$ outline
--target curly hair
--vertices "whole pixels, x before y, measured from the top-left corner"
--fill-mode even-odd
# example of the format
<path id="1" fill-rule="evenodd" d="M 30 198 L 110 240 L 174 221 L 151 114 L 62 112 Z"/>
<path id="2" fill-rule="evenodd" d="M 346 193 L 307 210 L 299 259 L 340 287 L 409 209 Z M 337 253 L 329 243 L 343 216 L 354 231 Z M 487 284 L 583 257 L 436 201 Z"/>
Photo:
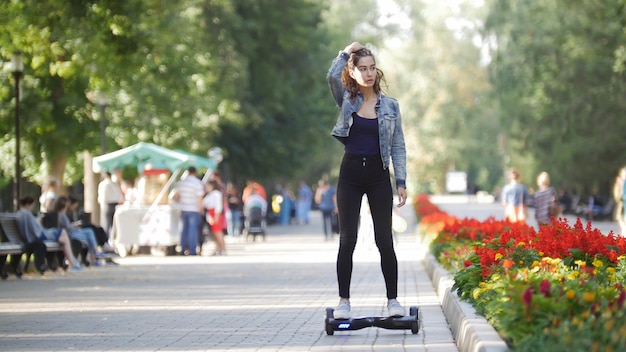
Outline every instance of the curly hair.
<path id="1" fill-rule="evenodd" d="M 376 59 L 370 49 L 364 48 L 352 53 L 349 58 L 347 64 L 342 72 L 342 82 L 344 86 L 350 93 L 350 100 L 354 101 L 359 91 L 358 84 L 355 79 L 350 76 L 350 71 L 354 70 L 361 58 L 369 56 L 373 58 L 376 63 Z M 381 82 L 386 83 L 383 72 L 379 68 L 375 68 L 377 72 L 375 82 L 373 87 L 374 91 L 377 95 L 382 92 L 381 86 Z"/>

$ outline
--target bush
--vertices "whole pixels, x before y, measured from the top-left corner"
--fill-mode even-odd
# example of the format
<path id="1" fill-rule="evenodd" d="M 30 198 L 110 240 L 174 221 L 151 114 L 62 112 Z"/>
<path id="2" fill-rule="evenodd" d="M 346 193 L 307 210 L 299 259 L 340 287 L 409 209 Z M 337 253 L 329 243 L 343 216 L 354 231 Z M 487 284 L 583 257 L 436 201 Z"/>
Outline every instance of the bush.
<path id="1" fill-rule="evenodd" d="M 538 230 L 526 225 L 491 219 L 482 222 L 472 219 L 456 219 L 445 214 L 431 211 L 429 215 L 420 217 L 426 231 L 435 229 L 437 233 L 430 244 L 431 253 L 455 278 L 454 288 L 462 299 L 471 303 L 515 350 L 524 351 L 613 351 L 623 350 L 626 345 L 626 313 L 624 306 L 626 291 L 622 285 L 626 277 L 626 242 L 624 238 L 604 235 L 589 224 L 585 228 L 579 219 L 572 228 L 565 220 L 556 220 Z M 419 209 L 434 209 L 423 204 Z"/>

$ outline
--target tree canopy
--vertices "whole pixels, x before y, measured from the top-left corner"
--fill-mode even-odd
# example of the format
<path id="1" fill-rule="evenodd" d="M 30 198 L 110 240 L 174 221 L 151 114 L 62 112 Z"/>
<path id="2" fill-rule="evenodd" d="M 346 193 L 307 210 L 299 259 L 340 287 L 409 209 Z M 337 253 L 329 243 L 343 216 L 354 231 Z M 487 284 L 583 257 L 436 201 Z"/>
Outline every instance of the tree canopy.
<path id="1" fill-rule="evenodd" d="M 626 106 L 624 100 L 626 78 L 624 69 L 626 2 L 622 0 L 569 2 L 560 0 L 538 1 L 493 1 L 486 24 L 486 36 L 493 39 L 493 62 L 490 66 L 491 79 L 501 111 L 501 121 L 510 142 L 507 148 L 511 153 L 513 162 L 519 161 L 525 156 L 530 156 L 533 162 L 526 165 L 535 174 L 542 170 L 548 171 L 561 184 L 587 192 L 595 189 L 606 193 L 618 169 L 626 163 L 626 141 L 620 132 L 626 127 L 626 121 L 623 117 Z"/>
<path id="2" fill-rule="evenodd" d="M 96 1 L 15 0 L 0 2 L 0 19 L 5 29 L 0 34 L 0 57 L 4 63 L 0 76 L 6 84 L 0 86 L 0 188 L 13 176 L 15 94 L 8 60 L 16 50 L 24 54 L 25 70 L 21 87 L 21 118 L 24 177 L 39 184 L 46 175 L 62 176 L 66 186 L 82 179 L 82 151 L 99 154 L 101 105 L 106 103 L 107 144 L 109 151 L 142 141 L 203 155 L 217 145 L 224 151 L 223 173 L 231 180 L 305 179 L 311 183 L 322 175 L 336 176 L 342 147 L 328 135 L 337 115 L 324 76 L 333 57 L 351 41 L 360 41 L 373 49 L 389 83 L 386 92 L 400 100 L 408 150 L 409 189 L 412 193 L 424 191 L 442 192 L 446 171 L 466 171 L 471 182 L 490 192 L 502 184 L 505 167 L 516 166 L 523 170 L 524 182 L 532 184 L 539 171 L 549 171 L 555 184 L 587 191 L 606 188 L 620 166 L 626 164 L 622 151 L 626 142 L 619 133 L 624 126 L 625 19 L 626 0 L 592 1 L 487 0 L 482 7 L 472 1 L 444 2 L 401 0 L 390 1 L 366 0 L 355 6 L 351 0 L 270 0 L 184 0 L 173 2 L 148 0 Z"/>
<path id="3" fill-rule="evenodd" d="M 0 3 L 0 18 L 8 30 L 0 34 L 1 56 L 8 61 L 15 50 L 23 52 L 26 66 L 22 88 L 22 121 L 25 177 L 38 181 L 49 174 L 64 178 L 66 185 L 82 177 L 80 154 L 84 149 L 94 153 L 98 150 L 100 117 L 96 94 L 106 96 L 107 142 L 110 151 L 142 140 L 203 155 L 212 147 L 219 146 L 225 151 L 224 167 L 239 178 L 293 177 L 325 144 L 326 130 L 335 113 L 331 104 L 323 103 L 328 94 L 324 76 L 330 59 L 327 30 L 321 25 L 322 6 L 313 1 L 231 1 L 189 0 L 173 2 L 139 0 L 123 1 L 78 1 L 62 2 L 44 1 L 13 1 Z M 13 153 L 13 109 L 6 103 L 0 112 L 3 158 L 9 160 Z M 15 99 L 9 85 L 0 89 L 0 98 L 7 102 Z M 2 163 L 4 175 L 13 175 L 12 163 Z M 5 79 L 11 79 L 5 67 Z"/>

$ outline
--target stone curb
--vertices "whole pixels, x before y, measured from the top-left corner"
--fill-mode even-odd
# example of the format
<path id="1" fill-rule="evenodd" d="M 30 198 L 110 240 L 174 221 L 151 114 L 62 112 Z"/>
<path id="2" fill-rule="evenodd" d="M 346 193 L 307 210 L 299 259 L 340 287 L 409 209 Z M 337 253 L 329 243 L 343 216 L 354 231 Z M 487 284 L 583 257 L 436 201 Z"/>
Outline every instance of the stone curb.
<path id="1" fill-rule="evenodd" d="M 426 254 L 424 261 L 424 266 L 432 282 L 455 340 L 460 352 L 501 352 L 510 350 L 506 344 L 491 325 L 487 322 L 485 318 L 476 313 L 475 309 L 468 303 L 461 301 L 457 294 L 451 291 L 454 281 L 450 274 L 444 269 L 441 266 L 431 254 Z"/>

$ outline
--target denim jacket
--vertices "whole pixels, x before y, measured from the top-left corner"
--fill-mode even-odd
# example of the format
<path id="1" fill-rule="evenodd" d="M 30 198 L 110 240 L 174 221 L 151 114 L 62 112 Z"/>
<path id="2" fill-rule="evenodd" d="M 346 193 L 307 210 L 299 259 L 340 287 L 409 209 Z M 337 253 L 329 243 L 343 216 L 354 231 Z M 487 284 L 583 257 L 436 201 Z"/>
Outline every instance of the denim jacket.
<path id="1" fill-rule="evenodd" d="M 391 160 L 394 170 L 396 182 L 396 187 L 406 187 L 406 151 L 399 107 L 397 100 L 379 93 L 376 108 L 379 131 L 379 146 L 384 170 L 388 168 Z M 331 134 L 344 144 L 353 123 L 352 114 L 358 111 L 363 103 L 364 97 L 359 93 L 354 102 L 350 102 L 350 92 L 342 85 L 341 74 L 349 57 L 346 53 L 341 52 L 333 61 L 327 75 L 329 86 L 337 105 L 341 110 Z"/>

